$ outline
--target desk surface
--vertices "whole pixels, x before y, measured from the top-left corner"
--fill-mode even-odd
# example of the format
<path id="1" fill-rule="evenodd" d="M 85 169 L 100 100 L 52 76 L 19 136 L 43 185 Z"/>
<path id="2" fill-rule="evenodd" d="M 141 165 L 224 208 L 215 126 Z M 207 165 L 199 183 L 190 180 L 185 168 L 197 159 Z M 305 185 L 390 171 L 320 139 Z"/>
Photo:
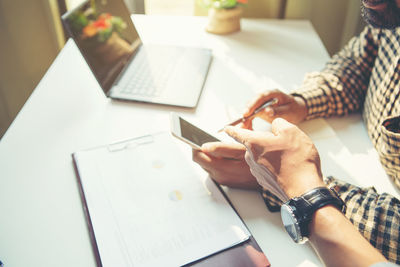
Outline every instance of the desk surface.
<path id="1" fill-rule="evenodd" d="M 78 150 L 146 134 L 152 132 L 169 129 L 168 115 L 170 111 L 179 112 L 212 130 L 217 130 L 229 120 L 228 113 L 239 110 L 251 99 L 259 88 L 281 88 L 291 90 L 300 84 L 305 72 L 321 69 L 329 56 L 309 22 L 303 21 L 252 19 L 243 19 L 241 32 L 225 36 L 216 36 L 205 32 L 206 18 L 189 17 L 134 16 L 134 21 L 145 43 L 158 43 L 208 47 L 213 50 L 214 59 L 197 109 L 188 109 L 140 103 L 113 101 L 105 97 L 74 43 L 70 39 L 50 68 L 0 142 L 0 259 L 7 266 L 96 266 L 70 154 Z M 397 194 L 383 172 L 358 116 L 353 116 L 346 120 L 333 119 L 328 121 L 332 128 L 323 120 L 305 123 L 301 126 L 312 137 L 320 151 L 325 174 L 334 174 L 362 185 L 372 185 L 378 175 L 383 182 L 377 185 L 378 189 Z M 226 188 L 228 195 L 265 253 L 274 266 L 321 266 L 320 261 L 309 245 L 300 246 L 293 243 L 284 230 L 278 213 L 272 214 L 267 211 L 261 198 L 256 192 L 230 189 Z M 368 162 L 368 167 L 355 168 L 350 165 L 351 160 L 359 163 Z M 353 132 L 360 133 L 360 138 L 352 141 Z M 191 149 L 185 146 L 189 154 Z"/>

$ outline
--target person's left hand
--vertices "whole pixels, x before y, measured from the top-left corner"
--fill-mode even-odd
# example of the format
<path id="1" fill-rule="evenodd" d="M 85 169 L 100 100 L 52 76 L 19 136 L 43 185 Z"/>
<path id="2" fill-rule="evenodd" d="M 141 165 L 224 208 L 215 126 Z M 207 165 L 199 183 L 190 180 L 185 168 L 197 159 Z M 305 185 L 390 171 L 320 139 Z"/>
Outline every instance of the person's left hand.
<path id="1" fill-rule="evenodd" d="M 261 189 L 254 176 L 251 173 L 249 167 L 244 158 L 246 150 L 243 145 L 235 143 L 211 142 L 212 143 L 207 143 L 202 146 L 201 150 L 193 150 L 193 160 L 209 173 L 210 177 L 220 184 L 232 187 L 246 189 Z"/>

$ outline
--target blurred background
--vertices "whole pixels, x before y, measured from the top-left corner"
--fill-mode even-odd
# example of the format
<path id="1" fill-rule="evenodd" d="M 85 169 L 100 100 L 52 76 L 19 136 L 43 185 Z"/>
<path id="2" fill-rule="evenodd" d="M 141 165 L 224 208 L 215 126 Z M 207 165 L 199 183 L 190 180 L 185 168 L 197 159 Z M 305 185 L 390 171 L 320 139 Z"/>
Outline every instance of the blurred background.
<path id="1" fill-rule="evenodd" d="M 60 15 L 80 4 L 83 0 L 36 0 L 32 1 L 20 0 L 0 0 L 0 138 L 4 134 L 55 58 L 66 42 L 66 37 L 60 19 Z M 248 4 L 245 8 L 243 17 L 282 19 L 305 19 L 310 20 L 330 55 L 336 53 L 353 36 L 359 33 L 364 26 L 360 13 L 360 0 L 248 0 Z M 124 0 L 132 13 L 152 15 L 199 16 L 207 16 L 207 11 L 199 5 L 198 0 Z M 111 0 L 98 0 L 102 1 L 113 1 Z"/>

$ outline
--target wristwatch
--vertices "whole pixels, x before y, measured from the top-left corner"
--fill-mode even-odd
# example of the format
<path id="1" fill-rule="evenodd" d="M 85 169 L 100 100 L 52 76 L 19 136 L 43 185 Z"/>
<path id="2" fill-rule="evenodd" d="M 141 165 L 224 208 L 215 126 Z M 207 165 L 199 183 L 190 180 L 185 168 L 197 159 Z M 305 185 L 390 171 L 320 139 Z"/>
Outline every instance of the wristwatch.
<path id="1" fill-rule="evenodd" d="M 317 187 L 299 197 L 292 198 L 281 206 L 281 218 L 287 232 L 296 243 L 304 243 L 308 240 L 309 232 L 309 224 L 311 221 L 313 213 L 320 208 L 327 205 L 333 205 L 343 212 L 345 212 L 346 206 L 335 191 L 326 187 Z"/>

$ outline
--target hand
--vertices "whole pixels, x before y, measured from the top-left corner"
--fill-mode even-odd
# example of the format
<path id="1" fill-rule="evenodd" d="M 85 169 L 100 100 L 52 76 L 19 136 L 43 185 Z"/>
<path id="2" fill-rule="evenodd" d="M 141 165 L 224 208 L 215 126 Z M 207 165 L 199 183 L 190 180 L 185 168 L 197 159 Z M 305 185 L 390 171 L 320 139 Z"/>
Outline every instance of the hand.
<path id="1" fill-rule="evenodd" d="M 225 132 L 239 142 L 245 145 L 246 149 L 245 159 L 250 168 L 251 172 L 262 186 L 272 192 L 276 192 L 275 184 L 282 190 L 288 198 L 299 196 L 316 187 L 321 186 L 325 186 L 322 180 L 322 175 L 320 167 L 320 160 L 318 152 L 309 137 L 297 127 L 283 119 L 277 118 L 272 123 L 272 132 L 256 132 L 236 127 L 226 127 Z"/>
<path id="2" fill-rule="evenodd" d="M 212 143 L 207 143 L 202 146 L 201 150 L 193 150 L 193 160 L 209 173 L 210 177 L 222 185 L 238 188 L 251 189 L 259 189 L 260 187 L 255 178 L 251 173 L 249 167 L 244 158 L 246 151 L 245 147 L 241 144 L 233 143 L 211 142 Z"/>
<path id="3" fill-rule="evenodd" d="M 273 90 L 271 91 L 267 91 L 258 95 L 255 99 L 248 104 L 248 107 L 243 116 L 247 116 L 251 115 L 254 110 L 269 100 L 276 98 L 278 102 L 268 107 L 263 111 L 245 121 L 242 126 L 243 128 L 252 129 L 252 121 L 255 117 L 259 117 L 271 123 L 275 118 L 283 118 L 292 123 L 297 124 L 304 120 L 307 115 L 307 108 L 304 100 L 300 97 L 296 96 L 288 95 L 278 90 Z"/>

